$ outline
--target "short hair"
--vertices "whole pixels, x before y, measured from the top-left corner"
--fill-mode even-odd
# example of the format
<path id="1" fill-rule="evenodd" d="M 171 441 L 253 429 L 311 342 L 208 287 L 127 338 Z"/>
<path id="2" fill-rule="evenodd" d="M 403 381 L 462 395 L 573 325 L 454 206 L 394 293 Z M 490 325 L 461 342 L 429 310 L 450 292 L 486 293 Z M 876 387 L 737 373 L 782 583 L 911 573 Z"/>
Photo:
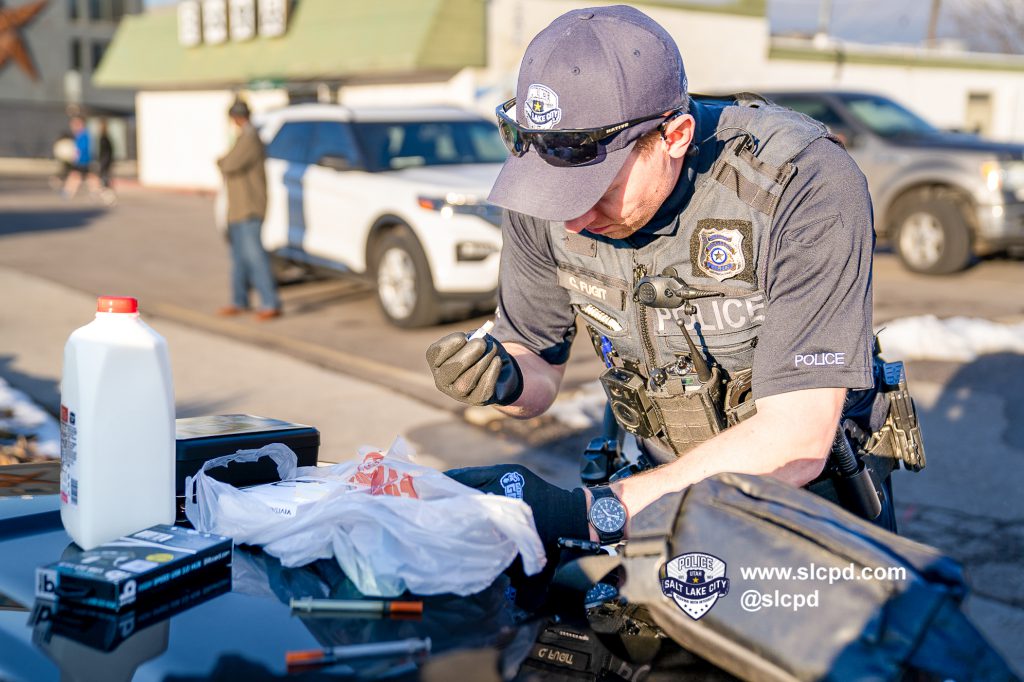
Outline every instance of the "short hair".
<path id="1" fill-rule="evenodd" d="M 636 148 L 641 156 L 646 157 L 652 154 L 662 136 L 660 127 L 647 133 L 637 140 L 635 144 Z"/>
<path id="2" fill-rule="evenodd" d="M 662 128 L 660 124 L 656 129 L 646 134 L 637 140 L 635 144 L 641 155 L 646 157 L 654 151 L 658 140 L 662 138 Z M 684 93 L 684 97 L 680 106 L 672 111 L 682 114 L 689 114 L 691 100 L 690 99 L 689 93 Z"/>

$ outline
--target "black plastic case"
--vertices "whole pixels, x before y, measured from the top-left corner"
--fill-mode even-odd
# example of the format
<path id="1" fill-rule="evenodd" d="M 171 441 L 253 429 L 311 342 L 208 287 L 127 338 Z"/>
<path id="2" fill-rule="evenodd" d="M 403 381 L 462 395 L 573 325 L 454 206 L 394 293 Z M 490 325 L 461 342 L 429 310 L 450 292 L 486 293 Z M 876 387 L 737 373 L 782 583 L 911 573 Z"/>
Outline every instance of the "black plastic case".
<path id="1" fill-rule="evenodd" d="M 256 449 L 272 443 L 282 443 L 295 452 L 299 466 L 313 466 L 317 465 L 320 440 L 320 433 L 315 427 L 251 415 L 233 414 L 176 419 L 176 495 L 183 499 L 186 477 L 195 475 L 206 461 L 242 450 Z M 276 464 L 268 457 L 252 463 L 238 463 L 212 469 L 207 472 L 213 478 L 239 487 L 279 481 Z"/>

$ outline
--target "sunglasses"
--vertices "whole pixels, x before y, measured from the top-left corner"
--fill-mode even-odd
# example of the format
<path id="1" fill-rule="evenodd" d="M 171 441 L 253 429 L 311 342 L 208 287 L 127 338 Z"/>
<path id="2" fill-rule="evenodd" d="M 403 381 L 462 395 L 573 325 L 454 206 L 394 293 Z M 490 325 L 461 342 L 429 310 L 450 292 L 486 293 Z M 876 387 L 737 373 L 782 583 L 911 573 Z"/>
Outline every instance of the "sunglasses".
<path id="1" fill-rule="evenodd" d="M 523 156 L 532 146 L 545 162 L 557 166 L 575 166 L 588 163 L 598 158 L 600 151 L 600 143 L 625 130 L 641 123 L 662 118 L 674 117 L 680 111 L 676 110 L 667 114 L 660 113 L 607 126 L 583 129 L 540 130 L 522 127 L 514 118 L 509 116 L 507 112 L 515 107 L 516 99 L 512 98 L 497 107 L 495 112 L 501 137 L 508 150 L 517 157 Z"/>

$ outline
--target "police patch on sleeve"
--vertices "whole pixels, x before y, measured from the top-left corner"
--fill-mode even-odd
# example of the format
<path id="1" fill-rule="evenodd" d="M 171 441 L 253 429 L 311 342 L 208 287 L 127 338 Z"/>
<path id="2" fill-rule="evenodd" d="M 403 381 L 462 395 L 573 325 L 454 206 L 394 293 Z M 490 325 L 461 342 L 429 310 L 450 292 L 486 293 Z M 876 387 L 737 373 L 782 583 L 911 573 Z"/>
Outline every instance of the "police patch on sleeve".
<path id="1" fill-rule="evenodd" d="M 709 277 L 721 282 L 733 278 L 753 284 L 755 283 L 755 266 L 753 250 L 753 229 L 750 221 L 736 220 L 706 219 L 699 221 L 691 237 L 691 253 L 692 275 L 698 277 Z"/>
<path id="2" fill-rule="evenodd" d="M 558 95 L 547 86 L 540 84 L 531 84 L 528 89 L 526 99 L 523 105 L 525 118 L 531 128 L 547 129 L 556 125 L 561 119 L 562 111 L 558 105 Z"/>

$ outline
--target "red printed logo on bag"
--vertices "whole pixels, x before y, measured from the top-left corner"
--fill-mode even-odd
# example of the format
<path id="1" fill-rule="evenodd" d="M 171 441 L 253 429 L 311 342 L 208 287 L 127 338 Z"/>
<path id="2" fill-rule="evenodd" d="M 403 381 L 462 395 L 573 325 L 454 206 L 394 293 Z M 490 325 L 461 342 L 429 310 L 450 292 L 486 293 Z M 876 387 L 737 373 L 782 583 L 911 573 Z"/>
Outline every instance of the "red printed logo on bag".
<path id="1" fill-rule="evenodd" d="M 418 499 L 413 480 L 409 474 L 401 474 L 393 468 L 383 463 L 384 456 L 378 452 L 370 452 L 364 458 L 357 469 L 357 473 L 350 478 L 348 482 L 356 485 L 368 487 L 371 495 L 386 495 Z"/>

